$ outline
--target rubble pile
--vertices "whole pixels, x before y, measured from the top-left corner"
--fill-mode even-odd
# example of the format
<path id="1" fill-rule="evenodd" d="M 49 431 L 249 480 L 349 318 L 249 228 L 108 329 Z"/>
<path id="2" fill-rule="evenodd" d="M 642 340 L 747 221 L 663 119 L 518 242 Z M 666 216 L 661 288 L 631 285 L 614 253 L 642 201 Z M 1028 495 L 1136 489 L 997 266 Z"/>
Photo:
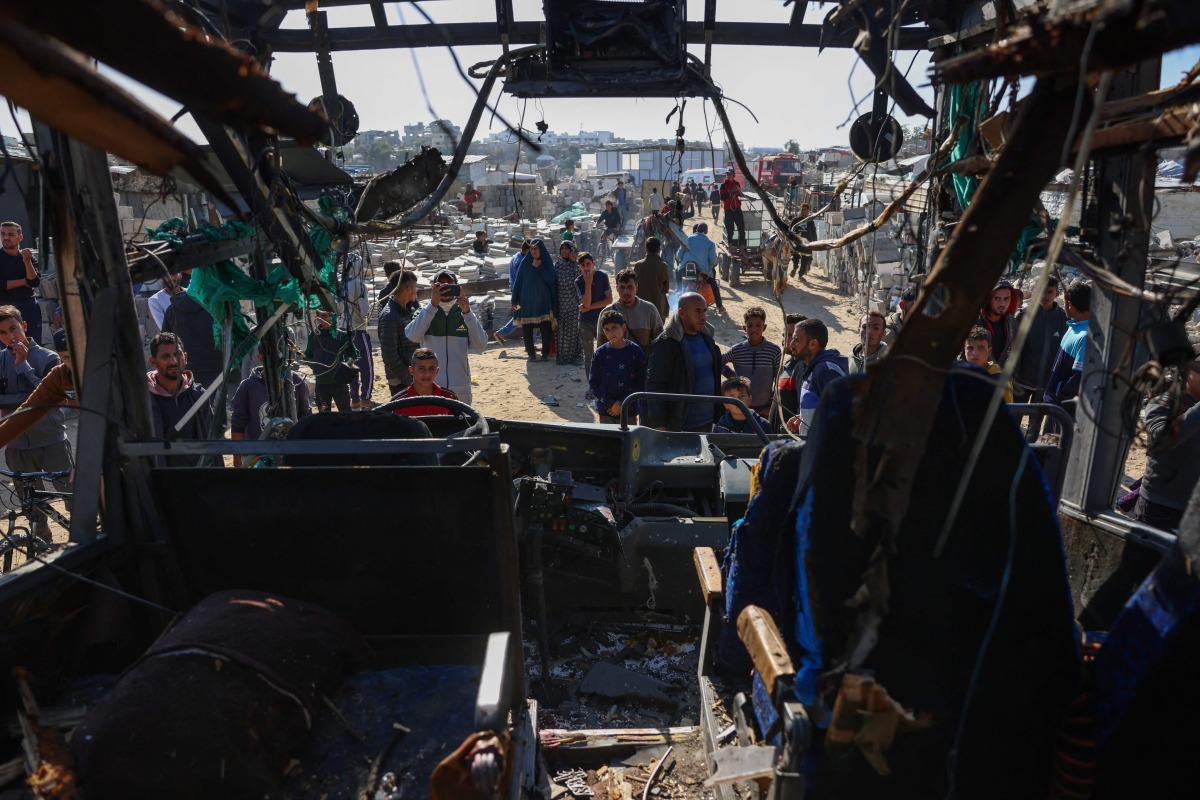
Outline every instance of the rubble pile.
<path id="1" fill-rule="evenodd" d="M 846 247 L 817 253 L 814 262 L 824 268 L 825 276 L 843 293 L 856 298 L 860 307 L 867 310 L 877 310 L 886 314 L 896 310 L 901 295 L 910 282 L 909 275 L 915 256 L 910 247 L 902 246 L 900 238 L 901 229 L 892 221 L 881 228 L 866 235 Z M 818 238 L 839 238 L 867 226 L 883 207 L 880 203 L 867 206 L 828 212 L 818 222 Z"/>

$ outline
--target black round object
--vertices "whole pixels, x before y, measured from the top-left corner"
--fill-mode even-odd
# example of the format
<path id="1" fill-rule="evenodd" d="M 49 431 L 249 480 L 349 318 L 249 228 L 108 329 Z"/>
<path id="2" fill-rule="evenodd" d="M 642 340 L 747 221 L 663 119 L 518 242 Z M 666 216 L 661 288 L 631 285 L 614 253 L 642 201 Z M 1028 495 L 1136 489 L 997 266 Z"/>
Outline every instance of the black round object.
<path id="1" fill-rule="evenodd" d="M 852 123 L 849 135 L 850 149 L 859 160 L 869 163 L 878 163 L 893 159 L 899 152 L 903 144 L 903 130 L 899 123 L 890 115 L 884 115 L 876 121 L 874 113 L 868 113 L 861 116 Z"/>
<path id="2" fill-rule="evenodd" d="M 354 106 L 344 95 L 338 94 L 330 107 L 325 108 L 324 97 L 317 97 L 310 103 L 310 107 L 324 108 L 331 122 L 331 127 L 322 140 L 324 144 L 335 147 L 341 147 L 351 142 L 357 135 L 359 129 L 360 119 Z"/>

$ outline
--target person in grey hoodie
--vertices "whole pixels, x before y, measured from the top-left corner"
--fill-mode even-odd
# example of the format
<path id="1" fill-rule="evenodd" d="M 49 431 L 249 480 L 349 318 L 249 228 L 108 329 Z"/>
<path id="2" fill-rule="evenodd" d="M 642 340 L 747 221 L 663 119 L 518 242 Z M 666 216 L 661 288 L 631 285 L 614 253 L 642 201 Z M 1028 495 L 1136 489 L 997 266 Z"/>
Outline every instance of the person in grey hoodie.
<path id="1" fill-rule="evenodd" d="M 204 387 L 196 381 L 192 372 L 186 369 L 187 357 L 182 338 L 172 332 L 164 332 L 154 336 L 150 343 L 150 364 L 155 368 L 147 372 L 148 390 L 150 395 L 151 417 L 154 436 L 171 441 L 182 439 L 207 440 L 212 420 L 212 412 L 208 403 L 200 404 L 195 414 L 176 431 L 177 426 L 203 395 Z M 190 456 L 166 456 L 158 458 L 159 466 L 199 466 L 204 457 Z"/>
<path id="2" fill-rule="evenodd" d="M 1178 408 L 1173 409 L 1170 396 L 1162 395 L 1150 403 L 1145 416 L 1145 426 L 1150 442 L 1147 452 L 1148 458 L 1135 511 L 1135 518 L 1166 531 L 1177 529 L 1200 477 L 1200 343 L 1193 346 L 1194 359 L 1180 370 L 1186 369 L 1186 391 Z"/>
<path id="3" fill-rule="evenodd" d="M 402 269 L 395 273 L 395 287 L 380 313 L 378 320 L 378 331 L 382 359 L 390 397 L 395 395 L 411 385 L 413 378 L 409 368 L 412 364 L 412 356 L 418 347 L 418 343 L 408 338 L 405 331 L 420 307 L 417 301 L 418 286 L 416 273 L 410 270 Z"/>
<path id="4" fill-rule="evenodd" d="M 261 439 L 264 427 L 270 418 L 268 407 L 268 396 L 263 367 L 258 366 L 253 369 L 251 376 L 241 382 L 231 400 L 231 416 L 230 439 L 236 441 Z M 295 402 L 297 420 L 313 413 L 307 385 L 300 375 L 291 371 L 290 376 Z M 242 456 L 233 455 L 233 466 L 238 467 L 242 466 Z"/>
<path id="5" fill-rule="evenodd" d="M 0 342 L 4 349 L 0 350 L 0 415 L 9 416 L 22 404 L 50 371 L 61 363 L 59 355 L 29 340 L 23 315 L 14 305 L 0 306 Z M 9 444 L 5 451 L 7 467 L 14 471 L 41 471 L 58 472 L 71 470 L 73 466 L 72 450 L 66 434 L 65 419 L 62 409 L 54 409 Z M 39 515 L 34 535 L 48 542 L 51 536 L 47 519 Z M 70 492 L 69 480 L 65 478 L 54 481 L 55 491 Z"/>

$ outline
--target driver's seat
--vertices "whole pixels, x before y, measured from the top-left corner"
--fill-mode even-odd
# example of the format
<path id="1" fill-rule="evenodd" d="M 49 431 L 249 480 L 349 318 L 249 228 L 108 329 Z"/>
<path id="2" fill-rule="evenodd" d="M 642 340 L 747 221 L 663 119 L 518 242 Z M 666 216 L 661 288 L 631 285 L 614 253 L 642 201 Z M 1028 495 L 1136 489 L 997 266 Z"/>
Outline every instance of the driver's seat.
<path id="1" fill-rule="evenodd" d="M 415 418 L 384 412 L 367 411 L 348 413 L 321 413 L 308 415 L 297 422 L 288 433 L 287 440 L 408 439 L 428 439 L 433 437 L 426 424 Z M 395 452 L 390 453 L 334 454 L 309 454 L 288 456 L 285 460 L 286 466 L 436 466 L 439 462 L 434 453 L 417 453 Z"/>

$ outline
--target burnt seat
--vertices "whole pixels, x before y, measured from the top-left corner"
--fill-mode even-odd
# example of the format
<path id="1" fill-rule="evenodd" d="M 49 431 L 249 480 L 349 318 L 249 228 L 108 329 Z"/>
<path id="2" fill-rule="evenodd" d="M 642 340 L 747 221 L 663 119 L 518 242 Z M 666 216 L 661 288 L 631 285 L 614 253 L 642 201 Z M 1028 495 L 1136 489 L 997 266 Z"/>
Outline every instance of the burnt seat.
<path id="1" fill-rule="evenodd" d="M 431 438 L 430 428 L 418 419 L 385 412 L 358 412 L 311 414 L 300 419 L 288 433 L 288 440 L 348 440 L 427 439 Z M 407 453 L 398 451 L 394 453 L 362 454 L 289 455 L 284 463 L 289 466 L 411 466 L 434 465 L 438 464 L 436 455 L 429 453 Z"/>

